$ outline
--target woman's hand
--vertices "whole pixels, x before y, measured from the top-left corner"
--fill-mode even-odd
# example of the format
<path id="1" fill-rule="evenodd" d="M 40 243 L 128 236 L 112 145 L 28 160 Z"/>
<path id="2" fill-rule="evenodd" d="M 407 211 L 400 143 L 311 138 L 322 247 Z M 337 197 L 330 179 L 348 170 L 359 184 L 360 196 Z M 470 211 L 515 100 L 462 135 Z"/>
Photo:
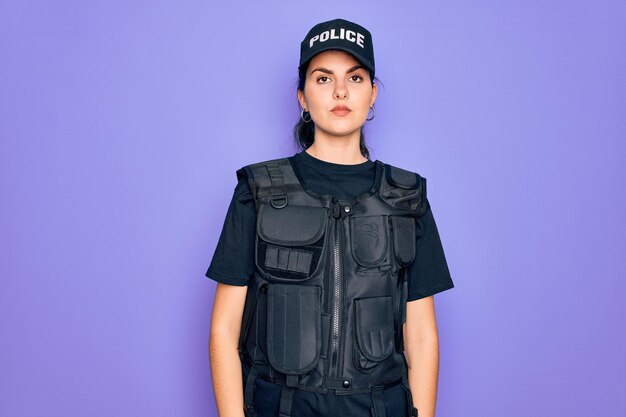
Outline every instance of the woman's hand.
<path id="1" fill-rule="evenodd" d="M 248 286 L 236 286 L 218 283 L 216 287 L 212 314 L 209 347 L 209 353 L 214 393 L 219 417 L 244 417 L 243 389 L 242 372 L 241 364 L 237 348 L 244 306 Z"/>

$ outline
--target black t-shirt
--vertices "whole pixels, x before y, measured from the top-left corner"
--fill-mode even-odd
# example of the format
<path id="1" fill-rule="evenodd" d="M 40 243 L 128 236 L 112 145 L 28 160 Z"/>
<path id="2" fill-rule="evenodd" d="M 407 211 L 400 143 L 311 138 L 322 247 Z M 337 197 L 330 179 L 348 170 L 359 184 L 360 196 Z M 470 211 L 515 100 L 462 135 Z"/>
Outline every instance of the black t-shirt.
<path id="1" fill-rule="evenodd" d="M 256 218 L 255 203 L 247 179 L 242 177 L 237 184 L 227 212 L 219 240 L 209 267 L 205 275 L 218 282 L 232 285 L 245 286 L 255 270 L 254 253 Z M 318 159 L 304 151 L 300 151 L 289 158 L 296 174 L 303 186 L 319 194 L 328 194 L 343 200 L 351 199 L 371 189 L 375 179 L 375 163 L 370 160 L 354 165 L 348 165 L 332 163 Z M 430 207 L 424 215 L 416 220 L 422 224 L 417 230 L 422 230 L 417 238 L 417 247 L 415 259 L 407 268 L 406 273 L 408 280 L 408 301 L 420 299 L 454 287 L 450 274 L 437 227 Z"/>

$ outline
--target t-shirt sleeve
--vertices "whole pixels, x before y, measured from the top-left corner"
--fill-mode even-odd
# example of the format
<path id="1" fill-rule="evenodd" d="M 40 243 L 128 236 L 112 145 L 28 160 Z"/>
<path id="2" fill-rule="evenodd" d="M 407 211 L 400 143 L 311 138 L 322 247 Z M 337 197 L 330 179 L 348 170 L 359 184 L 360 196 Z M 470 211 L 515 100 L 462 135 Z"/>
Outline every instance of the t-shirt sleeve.
<path id="1" fill-rule="evenodd" d="M 246 286 L 255 269 L 254 250 L 256 219 L 256 210 L 254 200 L 246 177 L 241 177 L 236 185 L 223 225 L 218 243 L 208 269 L 205 275 L 209 278 L 221 283 L 232 285 Z"/>
<path id="2" fill-rule="evenodd" d="M 414 261 L 408 266 L 406 271 L 408 282 L 408 296 L 407 301 L 412 301 L 423 298 L 453 288 L 454 284 L 452 280 L 445 256 L 442 244 L 431 208 L 429 207 L 427 210 L 420 218 L 416 219 L 416 255 Z"/>

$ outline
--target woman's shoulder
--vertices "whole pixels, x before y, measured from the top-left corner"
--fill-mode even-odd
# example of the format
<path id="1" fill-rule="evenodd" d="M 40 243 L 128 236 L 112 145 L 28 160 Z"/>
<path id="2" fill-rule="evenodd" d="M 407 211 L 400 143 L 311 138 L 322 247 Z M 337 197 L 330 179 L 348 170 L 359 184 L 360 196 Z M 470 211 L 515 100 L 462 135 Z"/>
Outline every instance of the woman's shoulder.
<path id="1" fill-rule="evenodd" d="M 394 185 L 395 185 L 407 188 L 415 188 L 425 184 L 426 178 L 412 167 L 402 166 L 381 161 L 379 161 L 385 168 L 385 178 Z"/>
<path id="2" fill-rule="evenodd" d="M 389 202 L 396 207 L 401 206 L 417 213 L 419 218 L 428 210 L 429 206 L 426 187 L 426 178 L 419 173 L 408 168 L 381 162 L 384 168 L 384 172 L 380 189 L 381 197 Z"/>
<path id="3" fill-rule="evenodd" d="M 236 197 L 239 201 L 250 207 L 254 207 L 255 194 L 254 190 L 258 190 L 259 187 L 265 184 L 269 184 L 271 180 L 270 178 L 276 171 L 280 169 L 280 166 L 289 164 L 289 157 L 280 157 L 252 162 L 242 166 L 236 170 L 237 184 L 235 191 Z"/>
<path id="4" fill-rule="evenodd" d="M 234 199 L 241 204 L 248 207 L 256 213 L 256 205 L 255 201 L 248 179 L 244 176 L 239 179 L 236 185 L 234 192 Z"/>

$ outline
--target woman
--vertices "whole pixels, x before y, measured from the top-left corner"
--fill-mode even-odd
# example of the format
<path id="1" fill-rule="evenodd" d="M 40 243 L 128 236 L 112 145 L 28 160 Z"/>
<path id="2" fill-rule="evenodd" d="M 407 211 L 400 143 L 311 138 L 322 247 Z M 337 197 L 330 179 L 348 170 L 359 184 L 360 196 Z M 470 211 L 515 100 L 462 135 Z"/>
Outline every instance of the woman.
<path id="1" fill-rule="evenodd" d="M 341 18 L 314 25 L 302 42 L 297 95 L 302 111 L 294 132 L 301 150 L 293 156 L 247 165 L 237 171 L 238 182 L 224 224 L 220 239 L 206 276 L 217 281 L 210 336 L 210 358 L 217 405 L 220 417 L 354 416 L 393 417 L 434 416 L 438 373 L 438 342 L 433 295 L 453 287 L 438 232 L 426 194 L 426 180 L 418 174 L 377 160 L 371 162 L 362 131 L 363 124 L 375 116 L 373 107 L 377 93 L 371 34 L 363 27 Z"/>

